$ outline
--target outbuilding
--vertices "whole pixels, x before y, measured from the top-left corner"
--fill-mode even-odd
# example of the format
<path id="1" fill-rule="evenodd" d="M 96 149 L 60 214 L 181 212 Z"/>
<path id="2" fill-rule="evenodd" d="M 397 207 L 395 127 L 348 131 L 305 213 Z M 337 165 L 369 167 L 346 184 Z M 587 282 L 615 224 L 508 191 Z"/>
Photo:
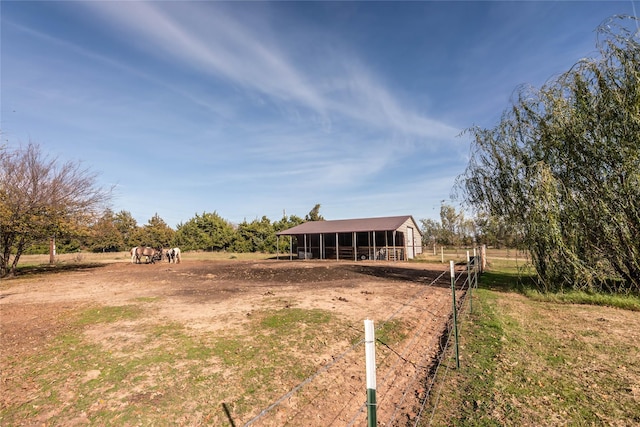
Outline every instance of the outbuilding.
<path id="1" fill-rule="evenodd" d="M 279 242 L 280 236 L 290 236 L 290 249 L 289 258 L 293 260 L 294 254 L 300 259 L 373 260 L 391 260 L 395 261 L 411 259 L 422 252 L 422 234 L 417 224 L 411 215 L 400 216 L 322 221 L 310 221 L 276 233 Z"/>

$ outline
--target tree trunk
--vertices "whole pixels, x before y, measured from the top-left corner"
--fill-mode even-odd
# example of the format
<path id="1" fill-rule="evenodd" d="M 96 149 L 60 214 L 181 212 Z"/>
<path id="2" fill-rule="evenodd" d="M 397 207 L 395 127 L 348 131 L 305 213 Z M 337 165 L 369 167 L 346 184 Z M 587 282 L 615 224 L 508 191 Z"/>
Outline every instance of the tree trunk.
<path id="1" fill-rule="evenodd" d="M 49 250 L 49 263 L 54 265 L 55 261 L 56 250 L 55 245 L 55 236 L 51 236 L 53 237 L 50 237 Z"/>

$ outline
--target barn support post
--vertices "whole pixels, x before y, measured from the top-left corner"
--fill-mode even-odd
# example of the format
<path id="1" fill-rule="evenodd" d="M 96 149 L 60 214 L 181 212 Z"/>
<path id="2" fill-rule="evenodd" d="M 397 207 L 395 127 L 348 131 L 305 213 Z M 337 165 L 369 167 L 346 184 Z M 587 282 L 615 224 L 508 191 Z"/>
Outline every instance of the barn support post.
<path id="1" fill-rule="evenodd" d="M 338 234 L 336 231 L 336 259 L 338 262 L 339 258 L 339 243 Z"/>
<path id="2" fill-rule="evenodd" d="M 397 261 L 396 244 L 396 232 L 395 230 L 392 232 L 393 244 L 394 262 Z"/>
<path id="3" fill-rule="evenodd" d="M 278 234 L 276 237 L 276 259 L 278 262 L 279 258 L 279 241 L 280 237 Z"/>
<path id="4" fill-rule="evenodd" d="M 403 245 L 404 249 L 403 261 L 409 259 L 408 256 L 409 245 L 408 238 L 409 234 L 407 228 L 407 232 L 405 232 L 404 244 Z"/>
<path id="5" fill-rule="evenodd" d="M 304 260 L 308 259 L 307 258 L 307 234 L 304 234 Z"/>
<path id="6" fill-rule="evenodd" d="M 355 230 L 352 234 L 352 239 L 354 254 L 354 261 L 357 261 L 357 236 Z"/>
<path id="7" fill-rule="evenodd" d="M 289 235 L 289 243 L 290 255 L 289 253 L 290 257 L 290 262 L 292 259 L 292 247 L 293 249 L 292 241 L 292 237 L 293 236 Z"/>
<path id="8" fill-rule="evenodd" d="M 322 251 L 323 259 L 327 259 L 326 246 L 326 237 L 324 233 L 322 235 Z"/>
<path id="9" fill-rule="evenodd" d="M 375 231 L 372 232 L 373 236 L 373 250 L 374 260 L 377 260 L 376 242 L 376 238 Z"/>
<path id="10" fill-rule="evenodd" d="M 368 423 L 368 427 L 377 427 L 377 419 L 376 411 L 377 407 L 376 398 L 376 375 L 375 352 L 375 332 L 373 322 L 373 320 L 366 319 L 364 322 L 365 328 L 365 348 L 366 370 L 367 405 Z"/>
<path id="11" fill-rule="evenodd" d="M 319 234 L 319 259 L 323 259 L 323 233 Z"/>
<path id="12" fill-rule="evenodd" d="M 450 262 L 451 290 L 452 288 L 453 313 L 453 321 L 454 333 L 455 343 L 454 341 L 455 349 L 456 366 L 459 370 L 460 367 L 459 356 L 458 331 L 457 324 L 457 310 L 455 290 L 455 273 L 454 262 L 452 259 Z"/>
<path id="13" fill-rule="evenodd" d="M 385 257 L 388 262 L 389 259 L 389 253 L 388 236 L 388 231 L 385 231 Z"/>

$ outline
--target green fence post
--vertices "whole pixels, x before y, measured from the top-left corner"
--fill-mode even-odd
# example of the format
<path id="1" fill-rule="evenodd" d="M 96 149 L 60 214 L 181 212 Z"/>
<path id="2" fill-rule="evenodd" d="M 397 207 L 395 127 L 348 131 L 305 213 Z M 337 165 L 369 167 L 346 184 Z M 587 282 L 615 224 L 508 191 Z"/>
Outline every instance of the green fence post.
<path id="1" fill-rule="evenodd" d="M 469 251 L 466 251 L 467 263 L 467 280 L 468 284 L 469 300 L 469 305 L 470 313 L 472 313 L 472 290 L 473 286 L 472 284 L 470 271 L 471 271 L 470 259 L 470 255 Z"/>
<path id="2" fill-rule="evenodd" d="M 458 368 L 460 367 L 459 358 L 458 329 L 457 328 L 457 309 L 455 291 L 455 273 L 454 262 L 452 259 L 450 262 L 450 270 L 451 282 L 453 305 L 453 321 L 455 341 L 455 347 L 456 367 Z"/>
<path id="3" fill-rule="evenodd" d="M 376 408 L 376 377 L 375 354 L 375 338 L 374 325 L 372 320 L 367 319 L 364 323 L 365 325 L 365 344 L 366 366 L 367 407 L 368 421 L 368 427 L 376 427 L 377 423 Z"/>

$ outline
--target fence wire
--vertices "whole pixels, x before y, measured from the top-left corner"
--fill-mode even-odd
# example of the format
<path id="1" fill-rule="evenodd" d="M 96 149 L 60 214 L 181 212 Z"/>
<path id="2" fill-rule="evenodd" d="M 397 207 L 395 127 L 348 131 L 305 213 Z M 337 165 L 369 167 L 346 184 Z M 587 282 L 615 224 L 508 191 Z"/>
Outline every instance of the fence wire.
<path id="1" fill-rule="evenodd" d="M 418 363 L 407 359 L 406 355 L 411 352 L 428 329 L 431 317 L 425 316 L 408 342 L 404 343 L 404 349 L 398 350 L 379 340 L 375 340 L 390 352 L 388 356 L 379 362 L 386 363 L 388 358 L 395 355 L 396 359 L 391 365 L 380 383 L 383 389 L 387 384 L 390 391 L 391 386 L 398 376 L 397 371 L 408 363 L 414 367 L 414 373 L 404 387 L 401 397 L 390 417 L 384 424 L 391 425 L 396 418 L 411 389 L 417 385 L 426 383 L 424 398 L 420 404 L 420 409 L 416 417 L 414 426 L 418 425 L 425 407 L 431 395 L 438 372 L 441 367 L 448 349 L 453 330 L 451 316 L 446 327 L 447 338 L 442 346 L 442 334 L 432 338 Z M 331 360 L 264 409 L 244 424 L 244 426 L 251 426 L 281 404 L 312 382 L 319 376 L 335 366 L 364 343 L 363 337 Z M 383 328 L 404 310 L 411 307 L 420 310 L 426 314 L 436 314 L 431 311 L 413 303 L 421 297 L 435 284 L 439 282 L 450 270 L 446 269 L 422 289 L 417 292 L 395 310 L 382 322 L 377 325 L 376 331 Z M 465 289 L 472 285 L 469 271 L 465 269 L 454 276 L 454 287 L 456 291 L 466 295 Z M 365 412 L 367 403 L 365 399 L 352 416 L 347 426 L 353 426 Z M 358 394 L 352 393 L 353 397 L 344 403 L 342 410 L 337 414 L 331 423 L 335 422 Z M 379 407 L 385 401 L 386 395 L 381 394 L 377 403 Z M 456 305 L 464 307 L 465 298 L 460 298 Z M 440 346 L 436 353 L 434 366 L 433 353 L 438 345 Z M 458 287 L 457 283 L 466 275 L 465 281 Z M 449 368 L 445 372 L 445 378 Z"/>
<path id="2" fill-rule="evenodd" d="M 422 402 L 414 423 L 414 427 L 418 426 L 422 420 L 422 415 L 424 411 L 426 404 L 430 401 L 431 393 L 438 377 L 438 374 L 443 362 L 447 356 L 450 342 L 454 331 L 453 327 L 449 327 L 447 337 L 439 355 L 438 360 L 432 372 L 431 377 L 428 381 L 428 389 Z M 478 283 L 478 277 L 477 272 L 478 266 L 475 258 L 470 264 L 472 268 L 467 270 L 467 276 L 462 286 L 463 289 L 466 285 L 468 289 L 477 289 Z M 450 364 L 447 364 L 444 372 L 440 380 L 436 395 L 433 401 L 433 407 L 427 425 L 430 426 L 437 409 L 442 390 L 449 372 Z M 466 298 L 461 298 L 462 301 L 458 304 L 460 307 L 461 319 L 470 314 L 465 308 L 464 301 Z M 465 291 L 464 295 L 466 297 L 467 293 Z"/>

